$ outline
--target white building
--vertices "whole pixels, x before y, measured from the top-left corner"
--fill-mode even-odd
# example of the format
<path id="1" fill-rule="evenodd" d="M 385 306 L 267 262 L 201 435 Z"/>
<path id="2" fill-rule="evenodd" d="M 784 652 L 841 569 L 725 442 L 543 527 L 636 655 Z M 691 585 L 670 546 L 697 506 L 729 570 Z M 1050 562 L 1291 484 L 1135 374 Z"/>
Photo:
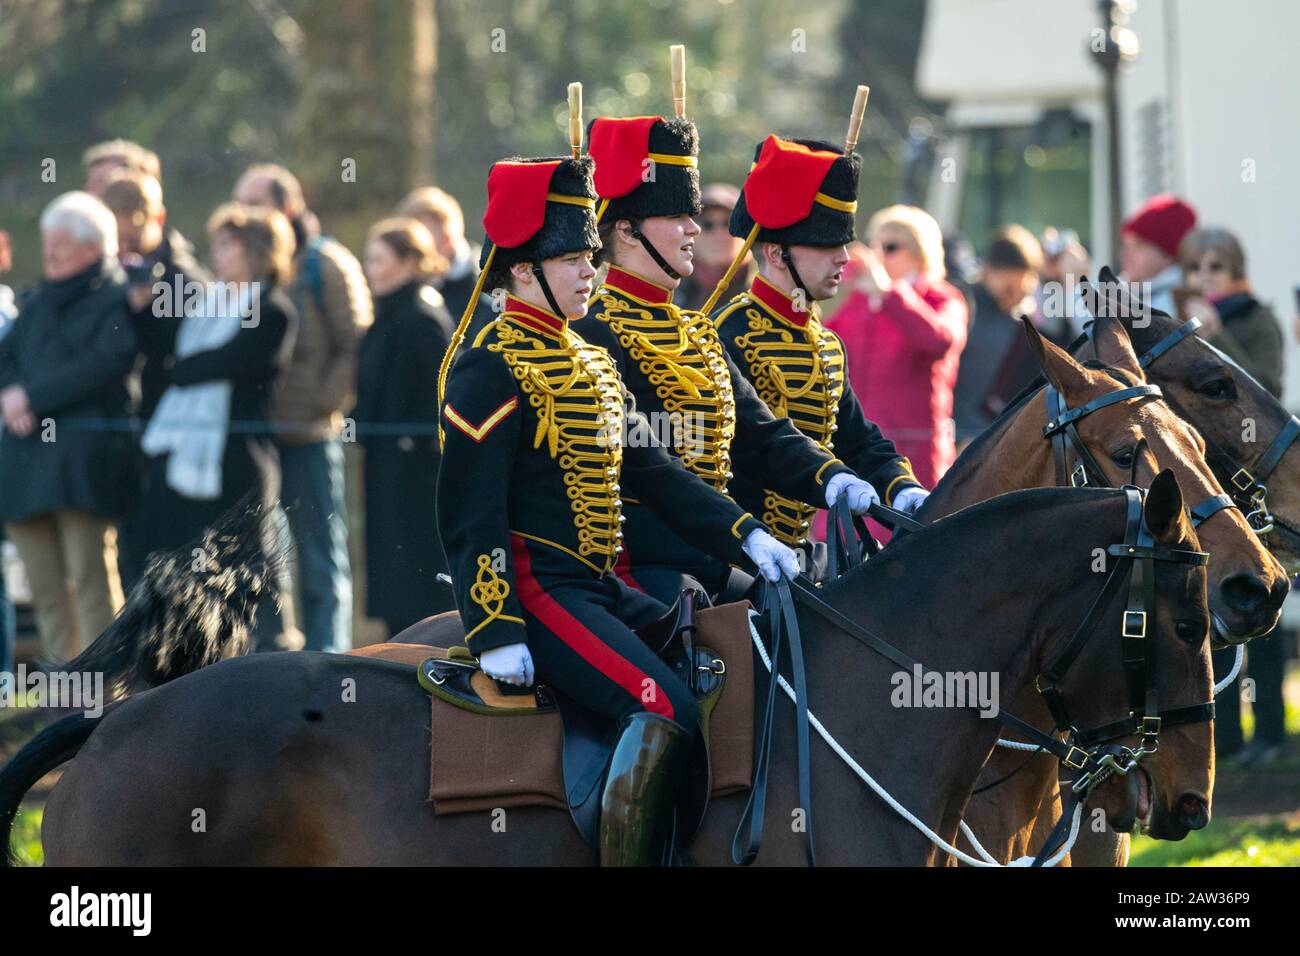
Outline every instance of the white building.
<path id="1" fill-rule="evenodd" d="M 1271 305 L 1283 324 L 1288 349 L 1286 403 L 1300 409 L 1300 349 L 1293 335 L 1300 261 L 1294 249 L 1300 230 L 1300 178 L 1292 169 L 1300 150 L 1296 100 L 1300 85 L 1294 38 L 1300 35 L 1300 4 L 1290 0 L 1240 0 L 1233 4 L 1197 0 L 1138 0 L 1129 24 L 1141 45 L 1136 61 L 1120 74 L 1123 214 L 1158 192 L 1173 191 L 1196 207 L 1200 224 L 1223 224 L 1239 235 L 1246 249 L 1248 273 L 1258 297 Z M 917 71 L 917 88 L 924 97 L 948 102 L 948 139 L 941 149 L 928 203 L 946 229 L 959 229 L 979 245 L 985 228 L 1016 219 L 1037 230 L 1047 225 L 1077 228 L 1089 241 L 1095 263 L 1114 262 L 1106 189 L 1107 143 L 1102 74 L 1089 53 L 1102 22 L 1097 0 L 929 0 Z"/>

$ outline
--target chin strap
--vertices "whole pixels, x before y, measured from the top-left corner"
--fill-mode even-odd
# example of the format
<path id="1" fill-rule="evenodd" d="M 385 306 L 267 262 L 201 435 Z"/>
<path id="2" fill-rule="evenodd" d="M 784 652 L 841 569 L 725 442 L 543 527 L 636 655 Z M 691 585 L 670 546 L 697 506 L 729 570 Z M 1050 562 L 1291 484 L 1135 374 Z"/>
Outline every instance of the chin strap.
<path id="1" fill-rule="evenodd" d="M 545 277 L 540 263 L 533 263 L 531 267 L 531 272 L 537 280 L 542 291 L 547 301 L 555 315 L 561 318 L 565 317 L 553 294 L 548 282 Z"/>
<path id="2" fill-rule="evenodd" d="M 641 231 L 638 224 L 634 223 L 631 226 L 631 235 L 639 241 L 645 250 L 660 268 L 670 279 L 675 281 L 681 279 L 681 275 L 670 266 L 654 246 Z"/>
<path id="3" fill-rule="evenodd" d="M 813 299 L 810 291 L 803 282 L 796 268 L 787 245 L 781 244 L 781 257 L 790 272 L 793 281 L 796 287 L 803 292 L 807 303 L 811 303 Z"/>

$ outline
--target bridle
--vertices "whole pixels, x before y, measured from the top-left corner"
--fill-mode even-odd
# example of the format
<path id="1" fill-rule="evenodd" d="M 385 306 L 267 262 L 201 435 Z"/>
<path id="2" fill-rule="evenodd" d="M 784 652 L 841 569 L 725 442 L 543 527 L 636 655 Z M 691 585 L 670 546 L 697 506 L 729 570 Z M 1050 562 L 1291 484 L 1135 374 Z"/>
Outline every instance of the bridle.
<path id="1" fill-rule="evenodd" d="M 1124 541 L 1106 548 L 1114 563 L 1103 587 L 1069 640 L 1034 681 L 1055 723 L 1050 733 L 1000 709 L 995 717 L 1077 773 L 1064 812 L 1033 865 L 1041 865 L 1066 837 L 1076 804 L 1085 801 L 1096 786 L 1115 774 L 1125 775 L 1137 767 L 1143 756 L 1157 752 L 1159 735 L 1164 728 L 1214 719 L 1215 701 L 1162 710 L 1155 681 L 1155 639 L 1147 636 L 1157 614 L 1155 563 L 1166 562 L 1205 567 L 1210 559 L 1207 552 L 1157 546 L 1144 515 L 1145 490 L 1127 484 L 1120 489 L 1127 497 Z M 816 587 L 802 578 L 764 586 L 762 603 L 770 621 L 772 676 L 759 730 L 759 746 L 753 787 L 733 840 L 733 862 L 749 864 L 757 855 L 761 844 L 776 687 L 783 639 L 788 642 L 796 700 L 796 758 L 801 804 L 805 810 L 805 845 L 809 862 L 816 864 L 813 849 L 806 679 L 802 648 L 794 603 L 802 604 L 838 629 L 910 673 L 921 665 L 903 652 L 824 601 Z M 1129 708 L 1125 717 L 1082 731 L 1072 719 L 1059 686 L 1097 629 L 1098 623 L 1125 582 L 1128 588 L 1120 635 Z M 879 521 L 908 525 L 911 531 L 921 527 L 914 519 L 893 509 L 873 504 L 870 514 Z M 845 497 L 833 509 L 830 526 L 846 528 L 855 525 Z M 1141 738 L 1136 748 L 1112 743 L 1133 734 Z M 863 560 L 858 549 L 849 547 L 849 564 L 855 566 Z"/>
<path id="2" fill-rule="evenodd" d="M 1208 437 L 1202 436 L 1206 444 L 1205 459 L 1228 492 L 1226 496 L 1243 513 L 1249 526 L 1261 537 L 1274 529 L 1274 518 L 1267 510 L 1265 480 L 1271 475 L 1289 448 L 1300 436 L 1300 418 L 1291 415 L 1251 469 L 1245 466 Z M 1139 357 L 1139 364 L 1144 370 L 1198 330 L 1202 324 L 1198 318 L 1192 317 L 1165 336 Z M 1071 352 L 1086 340 L 1095 343 L 1092 337 L 1094 326 L 1090 320 L 1084 327 L 1084 333 L 1070 348 Z M 1181 417 L 1187 417 L 1173 399 L 1166 397 L 1166 401 Z"/>
<path id="3" fill-rule="evenodd" d="M 1063 395 L 1049 382 L 1045 388 L 1049 420 L 1043 428 L 1043 436 L 1052 443 L 1057 486 L 1108 488 L 1109 484 L 1100 465 L 1082 440 L 1077 429 L 1077 422 L 1098 410 L 1126 401 L 1145 398 L 1165 399 L 1159 386 L 1151 383 L 1130 385 L 1104 394 L 1075 409 L 1069 408 Z M 1239 506 L 1232 496 L 1225 494 L 1211 495 L 1189 510 L 1193 525 L 1197 527 L 1220 511 Z M 1121 374 L 1109 368 L 1108 373 L 1117 376 Z"/>

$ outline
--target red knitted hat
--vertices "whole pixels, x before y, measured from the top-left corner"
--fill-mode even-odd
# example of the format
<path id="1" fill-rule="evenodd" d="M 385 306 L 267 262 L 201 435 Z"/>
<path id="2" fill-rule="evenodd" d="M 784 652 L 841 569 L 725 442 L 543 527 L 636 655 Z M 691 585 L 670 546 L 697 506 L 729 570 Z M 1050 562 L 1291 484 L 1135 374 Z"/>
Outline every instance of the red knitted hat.
<path id="1" fill-rule="evenodd" d="M 1133 234 L 1154 244 L 1172 258 L 1177 258 L 1180 245 L 1183 239 L 1196 224 L 1196 213 L 1190 205 L 1172 194 L 1163 194 L 1151 198 L 1122 224 L 1121 232 Z"/>

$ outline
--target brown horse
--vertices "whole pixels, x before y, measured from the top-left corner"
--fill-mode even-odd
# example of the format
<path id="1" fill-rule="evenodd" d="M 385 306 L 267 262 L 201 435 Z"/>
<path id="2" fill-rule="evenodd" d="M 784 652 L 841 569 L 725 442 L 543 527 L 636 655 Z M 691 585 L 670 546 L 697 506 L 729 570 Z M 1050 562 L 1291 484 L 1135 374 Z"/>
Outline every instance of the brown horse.
<path id="1" fill-rule="evenodd" d="M 181 864 L 586 864 L 592 857 L 564 812 L 538 808 L 437 817 L 426 800 L 429 772 L 428 700 L 408 667 L 338 654 L 262 654 L 223 661 L 116 703 L 102 718 L 67 717 L 36 737 L 0 774 L 0 838 L 6 839 L 21 794 L 53 764 L 81 751 L 50 795 L 42 830 L 50 865 Z M 1000 673 L 1002 700 L 1015 699 L 1066 644 L 1102 591 L 1103 576 L 1094 574 L 1095 550 L 1125 541 L 1130 498 L 1116 489 L 1042 489 L 1000 496 L 913 534 L 823 591 L 825 601 L 858 625 L 873 629 L 934 671 Z M 952 843 L 971 788 L 1002 725 L 964 707 L 899 708 L 890 701 L 898 667 L 801 605 L 810 707 L 841 743 L 926 825 Z M 1208 720 L 1161 737 L 1161 748 L 1126 775 L 1100 784 L 1092 799 L 1117 828 L 1147 816 L 1153 836 L 1178 840 L 1206 821 L 1212 782 Z M 833 864 L 933 864 L 943 859 L 932 843 L 871 794 L 840 758 L 819 746 L 812 754 L 816 823 L 835 835 L 819 842 L 821 861 Z M 1160 561 L 1154 568 L 1154 680 L 1161 709 L 1200 705 L 1211 691 L 1204 567 Z M 1127 596 L 1113 592 L 1060 688 L 1080 726 L 1107 724 L 1128 711 L 1129 697 L 1115 644 Z M 1143 511 L 1157 548 L 1198 548 L 1176 481 L 1165 472 L 1152 483 Z M 784 816 L 797 804 L 790 707 L 778 707 L 770 794 L 771 814 Z M 725 864 L 745 795 L 715 800 L 691 851 L 704 864 Z M 773 822 L 759 862 L 794 865 L 803 861 L 802 834 Z M 1015 555 L 1015 561 L 989 561 L 989 553 Z M 961 609 L 960 614 L 934 615 L 934 607 Z"/>
<path id="2" fill-rule="evenodd" d="M 1156 461 L 1170 465 L 1193 505 L 1224 494 L 1203 456 L 1204 448 L 1197 433 L 1154 396 L 1139 396 L 1095 411 L 1077 422 L 1078 434 L 1102 472 L 1094 480 L 1115 487 L 1137 476 L 1145 484 L 1156 472 Z M 965 452 L 929 497 L 919 517 L 928 521 L 1011 490 L 1054 485 L 1059 479 L 1051 445 L 1042 435 L 1049 416 L 1045 392 L 1040 391 L 1009 412 Z M 1274 626 L 1289 585 L 1284 569 L 1263 547 L 1238 508 L 1214 511 L 1197 531 L 1210 556 L 1210 594 L 1219 632 L 1234 642 L 1265 634 Z M 1006 863 L 1041 845 L 1059 815 L 1056 763 L 1044 755 L 1027 761 L 1024 753 L 998 748 L 983 777 L 992 782 L 1014 772 L 1016 777 L 985 794 L 976 793 L 968 810 L 968 823 L 994 857 Z M 1107 369 L 1088 368 L 1042 338 L 1028 323 L 1025 330 L 1045 375 L 1072 410 L 1144 381 L 1143 370 L 1123 326 L 1103 313 L 1095 322 L 1091 342 Z M 459 622 L 453 616 L 423 623 L 394 639 L 446 647 L 461 641 Z M 1120 854 L 1126 855 L 1127 838 L 1085 830 L 1074 856 L 1113 863 Z M 1018 712 L 1029 713 L 1043 730 L 1051 727 L 1050 716 L 1032 687 L 1017 705 Z"/>
<path id="3" fill-rule="evenodd" d="M 1190 325 L 1134 302 L 1123 285 L 1108 268 L 1102 268 L 1098 284 L 1086 288 L 1086 299 L 1093 315 L 1121 320 L 1129 331 L 1131 346 L 1141 358 L 1147 380 L 1160 386 L 1167 404 L 1198 431 L 1207 445 L 1207 458 L 1221 485 L 1249 512 L 1256 498 L 1266 504 L 1273 528 L 1262 538 L 1290 575 L 1300 574 L 1300 451 L 1294 441 L 1300 434 L 1300 422 L 1269 392 L 1230 358 L 1191 331 Z M 1071 347 L 1074 354 L 1114 364 L 1104 341 L 1098 351 L 1083 338 Z"/>
<path id="4" fill-rule="evenodd" d="M 1078 432 L 1107 484 L 1118 485 L 1154 468 L 1152 457 L 1171 465 L 1191 500 L 1223 493 L 1203 457 L 1199 437 L 1161 401 L 1139 397 L 1099 409 L 1077 421 Z M 1014 408 L 964 452 L 927 501 L 920 516 L 923 520 L 945 515 L 985 497 L 1019 487 L 1058 482 L 1060 470 L 1043 430 L 1050 417 L 1046 394 L 1041 389 Z M 1270 631 L 1289 586 L 1283 569 L 1264 549 L 1238 509 L 1221 509 L 1204 520 L 1197 533 L 1210 556 L 1210 593 L 1220 630 L 1236 642 Z M 1059 815 L 1057 769 L 1053 760 L 999 747 L 981 779 L 990 789 L 976 792 L 968 809 L 967 823 L 995 858 L 1006 861 L 1023 855 L 1043 841 Z M 1094 323 L 1091 341 L 1107 369 L 1088 369 L 1026 326 L 1032 347 L 1048 381 L 1064 398 L 1068 408 L 1080 408 L 1144 377 L 1124 326 L 1104 315 Z M 1111 863 L 1127 857 L 1127 837 L 1085 830 L 1073 856 L 1076 862 Z M 1050 714 L 1033 693 L 1017 703 L 1043 729 L 1051 727 Z M 1154 455 L 1135 462 L 1131 453 L 1141 439 Z"/>

